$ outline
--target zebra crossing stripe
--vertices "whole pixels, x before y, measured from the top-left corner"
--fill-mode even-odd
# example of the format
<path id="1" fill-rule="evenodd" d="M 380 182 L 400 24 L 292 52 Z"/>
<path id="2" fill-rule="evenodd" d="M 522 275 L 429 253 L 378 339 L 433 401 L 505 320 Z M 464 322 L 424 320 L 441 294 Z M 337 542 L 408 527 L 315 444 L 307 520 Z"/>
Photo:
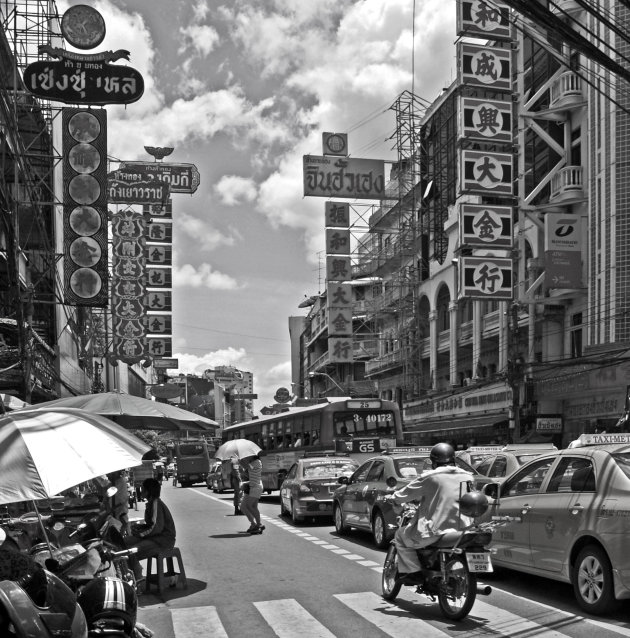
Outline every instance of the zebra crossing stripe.
<path id="1" fill-rule="evenodd" d="M 213 638 L 229 638 L 220 619 L 215 607 L 211 606 L 206 606 L 202 607 L 178 608 L 171 609 L 171 616 L 175 635 L 178 638 L 199 638 L 199 636 L 213 636 Z"/>
<path id="2" fill-rule="evenodd" d="M 305 609 L 296 601 L 291 599 L 256 602 L 254 604 L 267 623 L 279 638 L 295 638 L 297 633 L 301 638 L 337 638 L 325 626 L 320 623 Z"/>
<path id="3" fill-rule="evenodd" d="M 450 635 L 411 614 L 406 612 L 394 604 L 385 602 L 379 595 L 372 592 L 364 592 L 363 593 L 341 594 L 333 596 L 338 600 L 387 635 L 393 638 L 435 638 L 446 638 Z"/>

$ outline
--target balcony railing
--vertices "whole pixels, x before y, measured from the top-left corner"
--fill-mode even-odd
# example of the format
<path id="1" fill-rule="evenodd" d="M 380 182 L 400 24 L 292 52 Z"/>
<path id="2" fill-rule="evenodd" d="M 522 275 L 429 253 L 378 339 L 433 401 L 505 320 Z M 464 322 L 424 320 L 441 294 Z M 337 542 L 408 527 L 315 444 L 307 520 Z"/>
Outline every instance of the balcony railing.
<path id="1" fill-rule="evenodd" d="M 585 99 L 582 88 L 582 78 L 572 71 L 568 71 L 561 74 L 553 84 L 551 88 L 550 105 L 552 107 L 576 105 L 582 103 Z"/>
<path id="2" fill-rule="evenodd" d="M 566 166 L 558 171 L 552 178 L 551 185 L 550 201 L 553 203 L 571 203 L 583 199 L 584 195 L 583 186 L 583 168 L 580 166 Z"/>
<path id="3" fill-rule="evenodd" d="M 369 361 L 366 361 L 366 374 L 373 374 L 377 372 L 395 367 L 402 364 L 404 353 L 404 349 L 400 349 L 381 356 Z"/>

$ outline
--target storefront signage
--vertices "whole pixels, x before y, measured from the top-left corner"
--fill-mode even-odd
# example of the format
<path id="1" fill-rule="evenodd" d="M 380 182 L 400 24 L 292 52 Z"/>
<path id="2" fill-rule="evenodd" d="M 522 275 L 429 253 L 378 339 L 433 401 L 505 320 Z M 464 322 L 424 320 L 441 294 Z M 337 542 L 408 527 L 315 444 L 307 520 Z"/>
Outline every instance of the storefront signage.
<path id="1" fill-rule="evenodd" d="M 554 214 L 550 213 L 545 216 L 545 289 L 576 289 L 582 287 L 582 259 L 581 218 L 575 215 L 565 214 Z"/>
<path id="2" fill-rule="evenodd" d="M 461 97 L 459 112 L 459 138 L 474 139 L 483 141 L 512 144 L 512 113 L 513 103 L 509 101 L 490 100 L 468 97 Z"/>
<path id="3" fill-rule="evenodd" d="M 145 181 L 126 181 L 123 174 L 116 171 L 107 175 L 107 196 L 109 203 L 120 204 L 158 204 L 165 205 L 169 196 L 169 188 L 168 184 L 149 179 Z"/>
<path id="4" fill-rule="evenodd" d="M 169 184 L 171 193 L 180 193 L 193 194 L 197 189 L 200 183 L 200 174 L 196 166 L 192 164 L 184 164 L 157 162 L 123 161 L 119 167 L 127 172 L 137 173 L 139 179 L 143 176 L 149 176 L 150 179 L 159 180 Z"/>
<path id="5" fill-rule="evenodd" d="M 105 62 L 65 59 L 58 61 L 39 61 L 29 64 L 24 71 L 24 83 L 27 90 L 35 96 L 51 101 L 84 105 L 129 104 L 140 99 L 144 91 L 144 81 L 140 72 L 129 66 L 110 65 Z"/>
<path id="6" fill-rule="evenodd" d="M 152 363 L 154 368 L 169 369 L 177 369 L 179 366 L 179 360 L 175 358 L 155 358 Z"/>
<path id="7" fill-rule="evenodd" d="M 494 1 L 490 3 L 485 0 L 461 0 L 457 5 L 457 35 L 481 39 L 507 39 L 511 37 L 510 20 L 510 8 L 507 4 Z"/>
<path id="8" fill-rule="evenodd" d="M 537 432 L 552 433 L 562 433 L 563 429 L 563 422 L 561 416 L 536 416 L 535 429 Z"/>
<path id="9" fill-rule="evenodd" d="M 461 243 L 476 247 L 498 249 L 510 249 L 513 244 L 513 208 L 506 206 L 461 204 L 460 209 L 460 231 Z"/>
<path id="10" fill-rule="evenodd" d="M 462 191 L 482 192 L 487 195 L 504 196 L 513 196 L 513 177 L 512 173 L 513 159 L 513 154 L 470 150 L 465 149 L 460 151 L 461 155 L 460 167 L 461 173 L 460 180 Z"/>
<path id="11" fill-rule="evenodd" d="M 484 89 L 511 92 L 512 88 L 512 54 L 511 49 L 497 47 L 490 45 L 475 45 L 463 42 L 459 42 L 457 46 L 458 68 L 458 80 L 461 85 L 474 86 Z"/>
<path id="12" fill-rule="evenodd" d="M 512 281 L 513 269 L 513 260 L 508 258 L 486 257 L 477 257 L 463 256 L 461 260 L 460 275 L 461 279 L 460 292 L 463 297 L 482 299 L 496 299 L 511 300 L 513 295 L 513 285 Z"/>
<path id="13" fill-rule="evenodd" d="M 381 160 L 359 159 L 353 158 L 305 155 L 303 159 L 303 173 L 304 195 L 309 196 L 358 199 L 382 200 L 385 195 L 385 163 Z"/>

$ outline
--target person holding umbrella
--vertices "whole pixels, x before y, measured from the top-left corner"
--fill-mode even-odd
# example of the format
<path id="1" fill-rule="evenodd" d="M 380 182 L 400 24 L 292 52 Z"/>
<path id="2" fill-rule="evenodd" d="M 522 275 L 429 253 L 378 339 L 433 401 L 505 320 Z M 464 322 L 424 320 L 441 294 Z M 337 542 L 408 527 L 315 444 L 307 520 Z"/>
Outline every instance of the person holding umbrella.
<path id="1" fill-rule="evenodd" d="M 261 523 L 259 508 L 258 503 L 263 491 L 262 476 L 262 463 L 258 455 L 252 455 L 239 459 L 244 472 L 247 473 L 247 480 L 242 482 L 241 486 L 244 493 L 240 506 L 240 510 L 245 514 L 251 524 L 247 531 L 250 535 L 261 534 L 265 528 Z"/>

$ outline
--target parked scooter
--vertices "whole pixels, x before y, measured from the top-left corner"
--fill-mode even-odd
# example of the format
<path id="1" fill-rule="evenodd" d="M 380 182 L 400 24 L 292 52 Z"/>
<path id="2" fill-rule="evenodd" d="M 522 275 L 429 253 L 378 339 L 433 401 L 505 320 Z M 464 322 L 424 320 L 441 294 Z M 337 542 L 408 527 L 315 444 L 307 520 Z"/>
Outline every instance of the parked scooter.
<path id="1" fill-rule="evenodd" d="M 425 548 L 417 550 L 422 570 L 421 582 L 413 583 L 416 592 L 427 596 L 433 601 L 437 600 L 443 615 L 450 620 L 459 620 L 468 615 L 478 595 L 489 595 L 492 590 L 490 586 L 478 583 L 477 575 L 493 571 L 488 546 L 495 528 L 505 523 L 504 518 L 498 519 L 477 524 L 459 531 L 445 533 L 433 544 Z M 382 595 L 387 601 L 392 601 L 397 597 L 404 582 L 398 575 L 398 551 L 393 540 L 386 555 L 382 575 Z M 459 499 L 460 514 L 474 518 L 482 516 L 488 508 L 487 498 L 482 492 L 464 492 Z M 405 503 L 397 525 L 392 528 L 406 526 L 413 518 L 417 507 L 409 503 Z"/>

